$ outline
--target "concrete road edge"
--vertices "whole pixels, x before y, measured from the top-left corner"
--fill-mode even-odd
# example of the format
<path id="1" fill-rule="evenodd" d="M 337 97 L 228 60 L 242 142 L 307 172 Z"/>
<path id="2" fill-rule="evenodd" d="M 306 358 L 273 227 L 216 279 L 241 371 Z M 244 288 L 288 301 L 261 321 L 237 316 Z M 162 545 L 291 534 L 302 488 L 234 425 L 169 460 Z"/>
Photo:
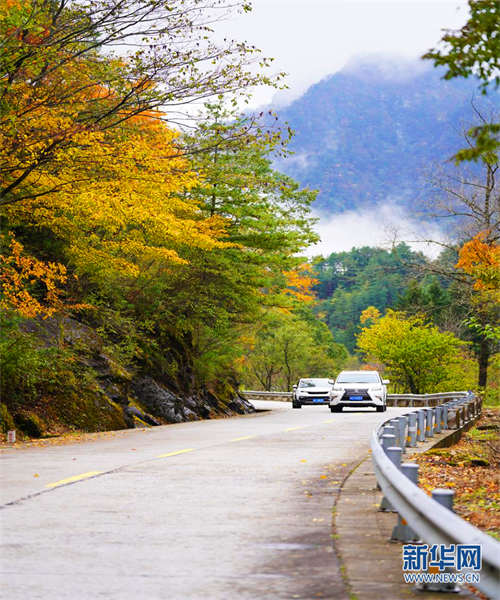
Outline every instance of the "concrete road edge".
<path id="1" fill-rule="evenodd" d="M 334 524 L 334 533 L 335 545 L 342 572 L 351 600 L 400 600 L 406 598 L 417 598 L 428 600 L 443 600 L 443 594 L 415 590 L 412 586 L 404 583 L 402 575 L 402 543 L 390 542 L 390 536 L 397 519 L 397 514 L 378 511 L 382 494 L 377 488 L 369 453 L 351 472 L 342 485 L 336 505 Z M 407 453 L 426 451 L 443 440 L 447 434 L 441 434 L 420 448 L 411 450 Z M 466 590 L 459 593 L 460 598 L 478 598 Z"/>

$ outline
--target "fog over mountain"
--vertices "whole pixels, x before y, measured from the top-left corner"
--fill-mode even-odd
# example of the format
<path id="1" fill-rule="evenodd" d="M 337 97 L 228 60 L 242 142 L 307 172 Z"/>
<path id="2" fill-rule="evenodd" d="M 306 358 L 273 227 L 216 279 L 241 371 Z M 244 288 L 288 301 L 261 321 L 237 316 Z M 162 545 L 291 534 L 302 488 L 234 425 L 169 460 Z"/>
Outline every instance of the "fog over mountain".
<path id="1" fill-rule="evenodd" d="M 302 96 L 279 110 L 280 120 L 287 121 L 295 132 L 291 147 L 294 155 L 276 162 L 276 167 L 296 179 L 303 185 L 320 191 L 314 208 L 325 215 L 390 204 L 413 209 L 431 195 L 427 180 L 428 172 L 448 159 L 465 144 L 461 131 L 476 122 L 471 100 L 487 114 L 500 109 L 499 95 L 492 92 L 485 98 L 477 91 L 477 81 L 460 79 L 445 81 L 441 79 L 443 73 L 422 62 L 408 62 L 378 57 L 354 60 L 341 70 L 310 87 Z"/>

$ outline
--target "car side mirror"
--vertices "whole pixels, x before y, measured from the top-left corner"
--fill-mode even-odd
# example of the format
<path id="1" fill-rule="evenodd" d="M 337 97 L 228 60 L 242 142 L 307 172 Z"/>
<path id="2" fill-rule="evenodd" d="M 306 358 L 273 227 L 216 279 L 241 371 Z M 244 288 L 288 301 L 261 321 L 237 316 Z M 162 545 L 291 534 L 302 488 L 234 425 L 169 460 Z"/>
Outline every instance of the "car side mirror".
<path id="1" fill-rule="evenodd" d="M 390 380 L 386 379 L 383 379 L 382 382 L 385 386 L 386 385 L 390 384 Z"/>

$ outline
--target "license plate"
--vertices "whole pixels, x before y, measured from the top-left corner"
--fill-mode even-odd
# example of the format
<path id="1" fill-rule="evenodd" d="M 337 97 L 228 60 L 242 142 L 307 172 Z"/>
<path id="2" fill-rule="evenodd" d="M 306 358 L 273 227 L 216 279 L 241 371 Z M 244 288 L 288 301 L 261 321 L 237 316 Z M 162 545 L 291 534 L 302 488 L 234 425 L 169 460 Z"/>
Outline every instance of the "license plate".
<path id="1" fill-rule="evenodd" d="M 352 401 L 361 400 L 364 398 L 361 396 L 350 396 L 349 399 Z"/>
<path id="2" fill-rule="evenodd" d="M 324 399 L 320 398 L 314 398 L 313 401 L 315 403 L 323 403 L 324 401 Z"/>

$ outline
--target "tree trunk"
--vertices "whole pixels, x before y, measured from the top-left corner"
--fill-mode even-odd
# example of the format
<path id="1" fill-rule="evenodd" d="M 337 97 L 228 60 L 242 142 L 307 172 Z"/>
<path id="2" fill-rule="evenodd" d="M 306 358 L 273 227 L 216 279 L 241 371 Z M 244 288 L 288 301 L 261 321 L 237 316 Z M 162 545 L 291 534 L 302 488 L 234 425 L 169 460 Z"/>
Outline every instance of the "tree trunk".
<path id="1" fill-rule="evenodd" d="M 479 347 L 478 362 L 479 368 L 478 379 L 478 383 L 479 387 L 484 388 L 486 387 L 487 381 L 488 364 L 490 355 L 489 343 L 487 339 L 483 338 L 480 342 Z"/>

